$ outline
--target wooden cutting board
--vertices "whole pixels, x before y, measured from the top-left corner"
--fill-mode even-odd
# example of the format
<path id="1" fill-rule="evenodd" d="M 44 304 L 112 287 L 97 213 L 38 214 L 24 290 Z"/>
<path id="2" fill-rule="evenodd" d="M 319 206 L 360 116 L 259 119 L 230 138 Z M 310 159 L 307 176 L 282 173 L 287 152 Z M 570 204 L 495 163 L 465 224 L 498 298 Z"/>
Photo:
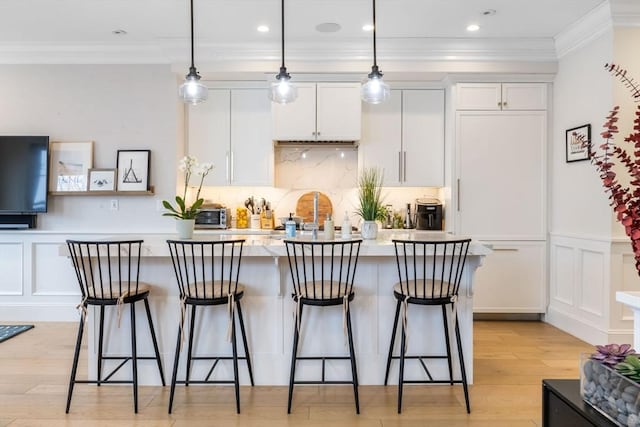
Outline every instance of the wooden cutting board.
<path id="1" fill-rule="evenodd" d="M 296 216 L 302 217 L 304 223 L 313 222 L 314 202 L 314 192 L 309 192 L 302 195 L 298 200 L 296 206 Z M 321 225 L 326 218 L 327 214 L 331 214 L 333 218 L 333 210 L 331 201 L 324 193 L 320 192 L 318 202 L 318 220 Z"/>

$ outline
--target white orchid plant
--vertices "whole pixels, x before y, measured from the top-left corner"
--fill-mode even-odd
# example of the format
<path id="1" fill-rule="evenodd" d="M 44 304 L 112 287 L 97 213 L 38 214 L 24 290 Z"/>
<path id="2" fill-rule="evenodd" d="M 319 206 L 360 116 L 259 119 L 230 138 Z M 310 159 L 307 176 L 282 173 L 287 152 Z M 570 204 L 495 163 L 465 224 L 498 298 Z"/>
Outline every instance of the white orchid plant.
<path id="1" fill-rule="evenodd" d="M 214 166 L 212 163 L 205 163 L 199 164 L 195 156 L 187 155 L 179 161 L 179 170 L 184 173 L 184 189 L 182 197 L 178 195 L 175 197 L 176 207 L 174 207 L 167 200 L 163 200 L 163 205 L 167 212 L 163 213 L 163 216 L 170 216 L 179 219 L 194 219 L 199 209 L 204 202 L 204 199 L 200 198 L 200 194 L 205 177 L 213 170 Z M 187 207 L 185 200 L 191 177 L 194 173 L 200 177 L 200 181 L 194 203 Z"/>

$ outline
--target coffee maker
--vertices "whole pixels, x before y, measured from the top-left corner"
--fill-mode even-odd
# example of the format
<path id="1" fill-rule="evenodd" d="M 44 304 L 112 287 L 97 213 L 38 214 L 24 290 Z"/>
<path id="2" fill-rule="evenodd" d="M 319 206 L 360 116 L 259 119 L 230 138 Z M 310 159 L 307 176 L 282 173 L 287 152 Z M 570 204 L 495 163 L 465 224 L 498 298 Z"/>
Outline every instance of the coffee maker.
<path id="1" fill-rule="evenodd" d="M 440 201 L 428 199 L 416 199 L 416 230 L 443 230 L 443 207 Z"/>

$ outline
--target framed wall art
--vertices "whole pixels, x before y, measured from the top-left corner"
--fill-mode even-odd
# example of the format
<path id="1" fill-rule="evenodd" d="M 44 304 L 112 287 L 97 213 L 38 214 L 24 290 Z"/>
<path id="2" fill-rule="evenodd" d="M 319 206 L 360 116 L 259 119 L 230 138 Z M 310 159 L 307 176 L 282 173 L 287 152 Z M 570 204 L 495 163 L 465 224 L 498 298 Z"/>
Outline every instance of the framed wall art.
<path id="1" fill-rule="evenodd" d="M 117 187 L 118 191 L 149 191 L 150 158 L 150 150 L 117 150 Z"/>
<path id="2" fill-rule="evenodd" d="M 116 169 L 90 169 L 88 173 L 88 191 L 116 191 Z"/>
<path id="3" fill-rule="evenodd" d="M 86 191 L 88 187 L 87 184 L 88 171 L 93 165 L 93 141 L 88 142 L 51 142 L 50 147 L 50 179 L 49 190 L 53 192 L 69 192 Z"/>
<path id="4" fill-rule="evenodd" d="M 591 138 L 591 124 L 587 124 L 566 130 L 566 163 L 585 160 L 589 160 L 588 149 Z M 579 136 L 583 136 L 582 140 L 587 142 L 585 144 L 581 144 Z"/>

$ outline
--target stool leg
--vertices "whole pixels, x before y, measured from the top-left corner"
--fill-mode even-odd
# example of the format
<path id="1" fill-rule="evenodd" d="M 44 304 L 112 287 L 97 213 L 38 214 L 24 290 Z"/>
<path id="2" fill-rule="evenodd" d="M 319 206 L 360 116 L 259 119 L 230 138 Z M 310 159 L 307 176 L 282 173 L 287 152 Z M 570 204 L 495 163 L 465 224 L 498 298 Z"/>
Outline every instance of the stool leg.
<path id="1" fill-rule="evenodd" d="M 388 378 L 392 359 L 393 350 L 395 342 L 395 338 L 397 331 L 398 320 L 401 306 L 401 302 L 402 301 L 398 300 L 394 319 L 394 323 L 391 335 L 391 338 L 388 355 L 386 367 L 384 385 L 386 386 L 388 382 Z"/>
<path id="2" fill-rule="evenodd" d="M 84 316 L 81 316 L 80 321 L 74 354 L 74 356 L 69 384 L 67 403 L 65 413 L 69 413 L 72 395 L 74 386 L 76 379 L 77 368 L 83 333 L 84 325 Z"/>
<path id="3" fill-rule="evenodd" d="M 151 315 L 149 304 L 147 298 L 144 298 L 144 304 L 151 335 L 155 353 L 157 363 L 163 387 L 166 385 L 161 361 L 160 356 L 159 350 L 155 333 Z"/>
<path id="4" fill-rule="evenodd" d="M 458 350 L 461 372 L 464 393 L 467 413 L 470 413 L 470 407 L 468 391 L 468 387 L 466 375 L 466 371 L 464 363 L 463 352 L 460 333 L 459 326 L 459 321 L 455 321 L 455 327 L 456 339 Z M 455 305 L 452 305 L 454 308 L 455 310 Z"/>
<path id="5" fill-rule="evenodd" d="M 450 385 L 453 386 L 453 373 L 452 366 L 451 349 L 449 333 L 448 324 L 447 314 L 447 310 L 446 305 L 442 305 L 443 325 L 446 345 L 447 357 L 448 366 L 450 379 Z"/>
<path id="6" fill-rule="evenodd" d="M 103 359 L 103 350 L 104 328 L 104 320 L 105 306 L 101 304 L 100 309 L 99 332 L 98 345 L 98 349 L 97 372 L 97 386 L 101 386 L 101 375 Z"/>
<path id="7" fill-rule="evenodd" d="M 131 321 L 131 332 L 132 354 L 132 363 L 133 385 L 134 407 L 134 413 L 138 413 L 138 399 L 137 388 L 138 384 L 137 377 L 137 358 L 136 335 L 135 308 L 135 303 L 130 303 Z"/>
<path id="8" fill-rule="evenodd" d="M 238 365 L 237 342 L 235 323 L 232 318 L 231 341 L 232 339 L 233 360 L 234 382 L 237 414 L 240 414 L 240 401 L 239 386 Z"/>
<path id="9" fill-rule="evenodd" d="M 189 385 L 190 374 L 192 361 L 192 355 L 193 337 L 195 326 L 196 309 L 196 305 L 192 305 L 191 321 L 190 322 L 189 335 L 187 357 L 186 375 L 185 382 L 185 387 Z"/>
<path id="10" fill-rule="evenodd" d="M 254 386 L 254 382 L 252 370 L 252 366 L 249 349 L 248 348 L 246 335 L 241 307 L 240 301 L 237 301 L 236 304 L 237 305 L 238 317 L 241 330 L 242 337 L 245 353 L 251 385 Z"/>
<path id="11" fill-rule="evenodd" d="M 402 333 L 401 338 L 400 360 L 399 373 L 398 399 L 398 414 L 401 414 L 402 402 L 403 391 L 404 373 L 405 355 L 406 337 L 404 323 L 401 328 Z"/>
<path id="12" fill-rule="evenodd" d="M 171 383 L 169 404 L 168 413 L 171 415 L 176 383 L 178 367 L 180 354 L 180 346 L 182 338 L 182 329 L 180 326 L 178 329 L 178 335 L 175 352 L 173 370 Z"/>
<path id="13" fill-rule="evenodd" d="M 350 353 L 351 366 L 352 370 L 352 377 L 356 410 L 356 414 L 360 414 L 359 407 L 358 382 L 355 354 L 352 333 L 352 329 L 350 313 L 349 307 L 347 305 L 347 328 L 349 345 Z"/>
<path id="14" fill-rule="evenodd" d="M 302 313 L 304 305 L 301 303 L 299 314 L 300 318 L 299 322 L 297 318 L 298 312 L 294 321 L 294 336 L 292 352 L 291 361 L 291 365 L 289 385 L 288 402 L 288 406 L 287 413 L 290 414 L 291 412 L 292 398 L 294 384 L 297 353 L 298 341 L 299 337 L 298 322 L 301 326 Z"/>

